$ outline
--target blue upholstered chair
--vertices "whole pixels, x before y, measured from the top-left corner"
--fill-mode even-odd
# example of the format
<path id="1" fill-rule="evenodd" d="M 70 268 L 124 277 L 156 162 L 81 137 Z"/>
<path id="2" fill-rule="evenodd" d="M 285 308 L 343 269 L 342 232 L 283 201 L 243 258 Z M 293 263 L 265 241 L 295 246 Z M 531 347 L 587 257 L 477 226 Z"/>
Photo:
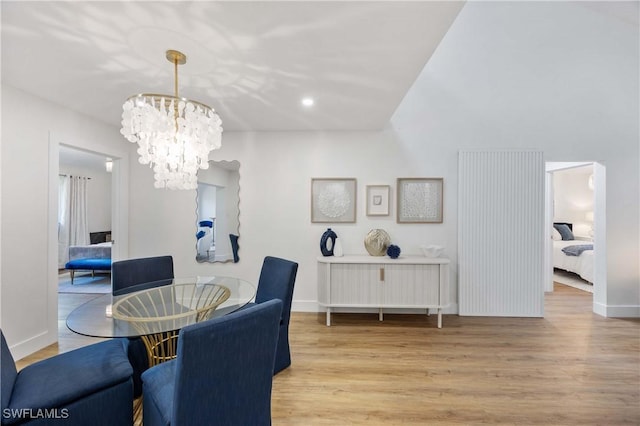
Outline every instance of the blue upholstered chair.
<path id="1" fill-rule="evenodd" d="M 122 340 L 109 340 L 57 355 L 30 365 L 18 372 L 4 336 L 2 333 L 0 358 L 1 370 L 1 409 L 0 414 L 3 425 L 15 424 L 44 425 L 52 424 L 106 426 L 131 425 L 133 421 L 133 393 L 132 368 L 129 363 Z"/>
<path id="2" fill-rule="evenodd" d="M 259 279 L 255 302 L 258 304 L 274 299 L 280 299 L 283 303 L 282 317 L 280 323 L 279 334 L 274 373 L 277 373 L 290 366 L 291 360 L 288 333 L 290 318 L 292 300 L 298 264 L 291 261 L 275 257 L 267 256 L 264 259 Z"/>
<path id="3" fill-rule="evenodd" d="M 174 277 L 173 261 L 172 256 L 163 256 L 131 259 L 112 262 L 112 292 L 113 296 L 126 294 L 138 290 L 170 284 Z M 147 351 L 141 338 L 129 338 L 127 345 L 127 352 L 133 369 L 134 391 L 134 396 L 139 397 L 142 392 L 142 383 L 139 375 L 149 367 Z"/>
<path id="4" fill-rule="evenodd" d="M 136 290 L 154 287 L 159 285 L 171 283 L 174 277 L 173 261 L 172 256 L 160 256 L 154 257 L 131 259 L 113 262 L 111 270 L 112 274 L 112 292 L 113 296 L 127 294 L 133 290 L 129 288 L 137 285 Z"/>
<path id="5" fill-rule="evenodd" d="M 145 426 L 168 425 L 174 426 L 189 425 L 247 425 L 258 426 L 271 424 L 271 396 L 274 360 L 282 302 L 277 299 L 226 315 L 185 327 L 180 331 L 176 359 L 152 367 L 143 373 L 143 422 Z"/>

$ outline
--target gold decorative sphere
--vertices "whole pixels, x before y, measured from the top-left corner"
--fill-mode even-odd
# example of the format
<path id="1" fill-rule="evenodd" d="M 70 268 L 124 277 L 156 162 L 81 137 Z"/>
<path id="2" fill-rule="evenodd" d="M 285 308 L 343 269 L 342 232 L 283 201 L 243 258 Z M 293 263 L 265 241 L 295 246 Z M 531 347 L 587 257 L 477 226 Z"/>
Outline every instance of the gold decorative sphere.
<path id="1" fill-rule="evenodd" d="M 372 256 L 386 256 L 386 251 L 391 241 L 389 234 L 385 231 L 381 229 L 372 229 L 365 238 L 364 243 L 366 249 L 368 253 Z"/>

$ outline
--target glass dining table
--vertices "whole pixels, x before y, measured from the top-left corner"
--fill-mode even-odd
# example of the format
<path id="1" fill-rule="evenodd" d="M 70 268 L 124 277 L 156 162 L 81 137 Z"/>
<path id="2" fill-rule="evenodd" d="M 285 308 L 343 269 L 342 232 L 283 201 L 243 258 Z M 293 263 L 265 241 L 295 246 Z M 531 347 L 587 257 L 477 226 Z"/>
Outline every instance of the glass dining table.
<path id="1" fill-rule="evenodd" d="M 141 337 L 147 349 L 150 366 L 176 357 L 176 343 L 179 331 L 182 327 L 233 312 L 243 307 L 255 297 L 256 287 L 247 281 L 238 278 L 218 276 L 210 277 L 179 278 L 142 284 L 131 288 L 129 293 L 117 296 L 109 294 L 97 297 L 73 310 L 68 316 L 66 322 L 68 328 L 74 332 L 87 336 L 108 338 L 125 337 Z"/>

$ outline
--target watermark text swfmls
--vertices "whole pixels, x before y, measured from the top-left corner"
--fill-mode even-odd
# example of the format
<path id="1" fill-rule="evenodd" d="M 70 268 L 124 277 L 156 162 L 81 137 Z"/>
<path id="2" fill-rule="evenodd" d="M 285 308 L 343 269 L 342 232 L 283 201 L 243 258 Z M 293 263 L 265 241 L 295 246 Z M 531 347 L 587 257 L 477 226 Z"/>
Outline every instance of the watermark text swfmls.
<path id="1" fill-rule="evenodd" d="M 6 419 L 65 419 L 69 418 L 69 410 L 66 408 L 57 409 L 59 408 L 43 409 L 44 408 L 36 409 L 28 408 L 12 409 L 6 408 L 2 410 L 2 417 Z"/>

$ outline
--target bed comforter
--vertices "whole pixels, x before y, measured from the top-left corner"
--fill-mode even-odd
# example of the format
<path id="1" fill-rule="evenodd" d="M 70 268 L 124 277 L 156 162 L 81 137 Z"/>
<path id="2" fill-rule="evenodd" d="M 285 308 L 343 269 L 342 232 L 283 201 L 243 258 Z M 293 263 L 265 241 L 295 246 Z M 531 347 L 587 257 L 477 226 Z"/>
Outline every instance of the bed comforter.
<path id="1" fill-rule="evenodd" d="M 69 246 L 69 260 L 72 260 L 82 258 L 111 258 L 111 254 L 112 242 L 105 242 L 105 243 L 77 246 Z"/>
<path id="2" fill-rule="evenodd" d="M 594 278 L 594 250 L 585 250 L 578 256 L 570 256 L 565 254 L 562 249 L 569 246 L 586 244 L 584 241 L 572 240 L 561 240 L 557 241 L 553 241 L 553 263 L 554 267 L 578 274 L 581 278 L 593 284 Z"/>

